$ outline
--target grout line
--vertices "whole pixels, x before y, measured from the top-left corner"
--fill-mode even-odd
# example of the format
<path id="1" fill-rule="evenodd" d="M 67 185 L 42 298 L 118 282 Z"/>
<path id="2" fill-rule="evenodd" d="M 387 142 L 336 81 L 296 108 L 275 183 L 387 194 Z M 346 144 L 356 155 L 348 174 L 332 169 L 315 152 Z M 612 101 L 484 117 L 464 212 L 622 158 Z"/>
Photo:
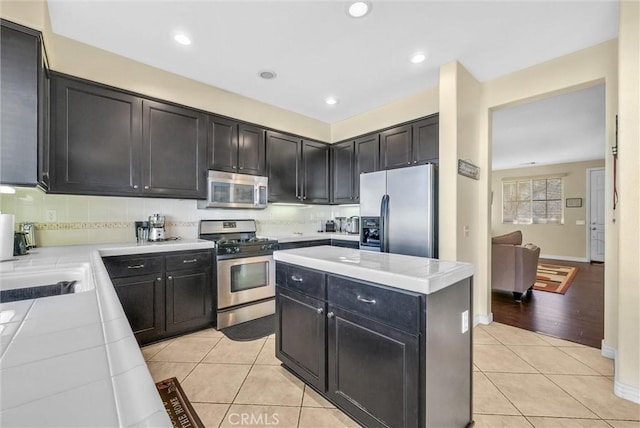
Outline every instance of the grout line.
<path id="1" fill-rule="evenodd" d="M 303 387 L 302 400 L 299 408 L 298 417 L 296 428 L 298 428 L 300 427 L 301 415 L 303 407 L 304 397 L 306 393 L 307 385 L 303 383 Z"/>

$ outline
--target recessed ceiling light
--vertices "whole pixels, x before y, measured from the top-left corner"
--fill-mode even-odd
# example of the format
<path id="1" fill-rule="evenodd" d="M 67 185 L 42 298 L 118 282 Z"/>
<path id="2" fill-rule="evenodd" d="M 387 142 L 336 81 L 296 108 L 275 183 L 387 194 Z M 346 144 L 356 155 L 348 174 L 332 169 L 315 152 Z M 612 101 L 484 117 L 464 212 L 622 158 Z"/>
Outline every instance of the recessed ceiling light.
<path id="1" fill-rule="evenodd" d="M 325 99 L 326 104 L 330 105 L 334 105 L 338 103 L 338 99 L 334 97 L 329 97 Z"/>
<path id="2" fill-rule="evenodd" d="M 425 54 L 421 52 L 417 52 L 419 53 L 415 53 L 411 58 L 411 62 L 415 64 L 418 64 L 424 62 L 426 59 L 426 54 Z"/>
<path id="3" fill-rule="evenodd" d="M 262 79 L 269 80 L 275 79 L 277 75 L 275 72 L 268 70 L 264 70 L 259 72 L 259 75 Z"/>
<path id="4" fill-rule="evenodd" d="M 178 43 L 182 45 L 189 45 L 192 43 L 190 38 L 186 35 L 183 33 L 179 33 L 174 36 L 174 40 Z"/>
<path id="5" fill-rule="evenodd" d="M 369 2 L 363 1 L 357 1 L 350 4 L 348 8 L 348 13 L 351 17 L 358 18 L 364 17 L 370 10 L 370 6 Z"/>

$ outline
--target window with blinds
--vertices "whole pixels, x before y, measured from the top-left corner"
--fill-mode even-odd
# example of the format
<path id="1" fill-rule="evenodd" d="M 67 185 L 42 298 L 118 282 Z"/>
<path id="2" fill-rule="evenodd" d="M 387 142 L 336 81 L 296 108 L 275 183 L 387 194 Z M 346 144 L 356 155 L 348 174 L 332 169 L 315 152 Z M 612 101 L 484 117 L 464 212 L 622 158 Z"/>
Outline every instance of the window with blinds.
<path id="1" fill-rule="evenodd" d="M 502 218 L 502 223 L 519 224 L 563 224 L 562 183 L 562 178 L 549 178 L 505 180 L 502 185 L 503 189 L 502 198 L 503 203 Z"/>

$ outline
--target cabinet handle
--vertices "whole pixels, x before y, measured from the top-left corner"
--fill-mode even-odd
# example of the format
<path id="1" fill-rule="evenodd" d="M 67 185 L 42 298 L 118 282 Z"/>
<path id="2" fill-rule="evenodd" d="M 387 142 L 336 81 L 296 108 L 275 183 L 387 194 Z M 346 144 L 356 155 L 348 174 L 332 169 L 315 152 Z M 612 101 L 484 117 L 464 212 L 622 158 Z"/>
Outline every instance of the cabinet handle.
<path id="1" fill-rule="evenodd" d="M 197 262 L 198 260 L 196 257 L 195 259 L 183 260 L 183 262 L 184 264 L 193 263 Z"/>
<path id="2" fill-rule="evenodd" d="M 173 278 L 170 274 L 169 276 L 167 276 L 168 281 L 169 280 L 173 280 Z"/>
<path id="3" fill-rule="evenodd" d="M 317 314 L 320 314 L 320 316 L 323 312 L 323 308 L 317 308 L 316 310 Z"/>
<path id="4" fill-rule="evenodd" d="M 234 166 L 232 166 L 232 169 L 236 169 L 237 168 L 234 164 Z"/>
<path id="5" fill-rule="evenodd" d="M 159 277 L 156 279 L 158 282 L 162 281 L 162 279 L 163 278 Z"/>
<path id="6" fill-rule="evenodd" d="M 357 300 L 364 303 L 369 304 L 376 304 L 376 300 L 374 299 L 368 299 L 361 297 L 363 296 L 357 295 Z"/>
<path id="7" fill-rule="evenodd" d="M 145 184 L 144 189 L 148 190 L 150 187 L 151 186 L 146 185 Z"/>
<path id="8" fill-rule="evenodd" d="M 239 167 L 240 170 L 243 170 L 245 168 L 243 167 Z"/>
<path id="9" fill-rule="evenodd" d="M 137 189 L 140 187 L 137 185 L 133 185 L 133 189 Z"/>
<path id="10" fill-rule="evenodd" d="M 412 163 L 410 161 L 406 163 L 408 164 L 408 165 Z"/>
<path id="11" fill-rule="evenodd" d="M 292 275 L 291 278 L 294 282 L 303 282 L 303 278 L 300 277 L 296 275 Z"/>
<path id="12" fill-rule="evenodd" d="M 301 199 L 305 200 L 308 198 L 305 196 Z"/>
<path id="13" fill-rule="evenodd" d="M 331 319 L 336 315 L 332 312 L 328 312 L 330 313 L 327 313 L 327 318 Z"/>
<path id="14" fill-rule="evenodd" d="M 139 269 L 144 268 L 145 265 L 144 264 L 141 264 L 137 265 L 133 265 L 127 266 L 127 269 Z"/>
<path id="15" fill-rule="evenodd" d="M 417 160 L 416 160 L 412 163 L 416 164 L 417 162 Z"/>

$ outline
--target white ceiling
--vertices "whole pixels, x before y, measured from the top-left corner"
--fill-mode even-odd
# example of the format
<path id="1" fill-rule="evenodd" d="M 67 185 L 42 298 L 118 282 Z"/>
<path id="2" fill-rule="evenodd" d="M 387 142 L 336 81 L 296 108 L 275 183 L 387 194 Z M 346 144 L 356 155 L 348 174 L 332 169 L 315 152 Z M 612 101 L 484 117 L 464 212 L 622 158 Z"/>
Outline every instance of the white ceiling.
<path id="1" fill-rule="evenodd" d="M 552 164 L 600 159 L 605 159 L 605 85 L 601 84 L 593 87 L 499 110 L 493 113 L 492 130 L 492 170 L 528 167 L 532 161 L 537 165 Z"/>
<path id="2" fill-rule="evenodd" d="M 52 29 L 59 34 L 165 70 L 330 123 L 341 120 L 437 85 L 440 65 L 457 59 L 481 82 L 617 37 L 617 0 L 524 1 L 373 1 L 371 13 L 360 20 L 346 16 L 347 1 L 208 1 L 150 0 L 136 1 L 48 0 Z M 186 47 L 174 43 L 173 34 L 182 30 L 192 38 L 193 44 Z M 418 50 L 428 52 L 428 60 L 418 65 L 409 62 L 409 57 Z M 259 79 L 258 72 L 264 69 L 274 70 L 278 76 L 270 81 Z M 328 95 L 339 98 L 338 105 L 328 106 L 323 102 Z"/>

